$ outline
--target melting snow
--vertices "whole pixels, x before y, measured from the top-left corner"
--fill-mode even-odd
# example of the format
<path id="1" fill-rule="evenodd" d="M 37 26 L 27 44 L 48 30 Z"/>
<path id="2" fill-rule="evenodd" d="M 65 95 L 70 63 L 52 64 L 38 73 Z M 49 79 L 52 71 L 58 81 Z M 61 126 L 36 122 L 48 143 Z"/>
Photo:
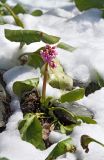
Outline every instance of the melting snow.
<path id="1" fill-rule="evenodd" d="M 61 37 L 63 41 L 71 45 L 76 47 L 76 50 L 72 53 L 59 49 L 58 50 L 59 54 L 58 57 L 64 68 L 67 74 L 71 75 L 72 77 L 81 81 L 88 84 L 91 80 L 96 81 L 95 76 L 95 70 L 99 72 L 104 79 L 104 21 L 101 17 L 101 12 L 96 9 L 89 10 L 85 12 L 80 13 L 75 7 L 73 3 L 69 3 L 68 0 L 64 0 L 60 2 L 60 0 L 42 0 L 32 1 L 25 0 L 21 3 L 23 3 L 28 7 L 33 10 L 33 8 L 39 8 L 44 10 L 45 14 L 40 17 L 34 17 L 28 14 L 19 14 L 19 16 L 24 23 L 26 29 L 31 29 L 40 30 L 50 34 L 56 35 Z M 23 67 L 21 66 L 17 66 L 7 71 L 4 75 L 4 79 L 7 84 L 7 91 L 11 94 L 12 98 L 11 107 L 14 113 L 10 118 L 5 131 L 0 134 L 0 156 L 8 157 L 11 160 L 44 160 L 50 152 L 55 145 L 53 145 L 48 149 L 43 152 L 35 148 L 30 144 L 21 140 L 17 127 L 18 121 L 23 118 L 22 112 L 21 114 L 19 99 L 13 94 L 12 87 L 13 83 L 18 80 L 23 80 L 35 77 L 40 75 L 40 71 L 27 66 Z M 104 160 L 104 148 L 94 143 L 90 144 L 90 150 L 88 154 L 84 153 L 80 145 L 80 136 L 83 134 L 87 134 L 92 137 L 104 143 L 104 121 L 103 117 L 104 113 L 104 88 L 79 101 L 79 103 L 83 104 L 93 111 L 95 115 L 95 120 L 99 123 L 96 125 L 89 125 L 83 123 L 81 127 L 76 127 L 71 135 L 73 138 L 74 142 L 77 146 L 78 150 L 76 154 L 72 154 L 68 153 L 65 155 L 56 159 L 69 160 L 78 160 L 76 159 L 85 160 Z M 1 25 L 0 28 L 0 68 L 7 69 L 19 64 L 18 57 L 25 52 L 32 52 L 45 44 L 43 43 L 34 43 L 30 45 L 26 46 L 26 44 L 22 50 L 19 49 L 19 43 L 11 42 L 6 39 L 4 35 L 4 29 L 19 29 L 21 28 L 14 25 L 14 21 L 11 16 L 7 16 L 3 18 L 10 24 Z M 61 94 L 58 90 L 54 89 L 48 85 L 47 90 L 47 95 L 54 95 L 58 96 Z M 50 134 L 50 139 L 56 142 L 64 138 L 64 136 L 56 133 Z M 22 2 L 19 0 L 8 0 L 9 3 L 13 5 L 17 2 Z M 39 85 L 41 90 L 42 81 Z"/>

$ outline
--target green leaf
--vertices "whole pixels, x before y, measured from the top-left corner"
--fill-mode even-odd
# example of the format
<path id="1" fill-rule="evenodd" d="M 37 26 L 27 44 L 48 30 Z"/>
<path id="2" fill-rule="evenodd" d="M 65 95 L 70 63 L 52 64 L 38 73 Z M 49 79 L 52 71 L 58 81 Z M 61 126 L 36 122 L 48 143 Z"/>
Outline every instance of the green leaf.
<path id="1" fill-rule="evenodd" d="M 71 152 L 72 153 L 76 151 L 76 149 L 74 145 L 73 146 L 71 138 L 69 138 L 67 139 L 62 141 L 57 144 L 56 146 L 45 160 L 53 160 L 62 155 L 66 153 L 67 152 Z"/>
<path id="2" fill-rule="evenodd" d="M 51 44 L 55 44 L 55 43 L 59 42 L 60 38 L 55 36 L 49 35 L 45 33 L 42 33 L 42 38 L 41 36 L 42 39 L 41 40 L 45 43 Z"/>
<path id="3" fill-rule="evenodd" d="M 13 11 L 8 4 L 4 3 L 6 4 L 3 4 L 3 8 L 4 6 L 13 17 L 15 21 L 16 24 L 21 27 L 24 28 L 24 26 L 22 22 L 19 18 Z"/>
<path id="4" fill-rule="evenodd" d="M 43 60 L 40 55 L 40 51 L 45 47 L 41 47 L 41 48 L 34 52 L 28 55 L 28 60 L 27 64 L 36 68 L 39 68 L 37 67 L 41 68 L 42 67 L 44 63 Z"/>
<path id="5" fill-rule="evenodd" d="M 96 8 L 100 9 L 104 8 L 104 0 L 75 0 L 75 3 L 78 9 L 81 11 L 87 10 L 92 8 Z"/>
<path id="6" fill-rule="evenodd" d="M 49 84 L 54 88 L 56 88 L 66 90 L 71 90 L 73 86 L 73 82 L 72 78 L 64 73 L 56 72 L 54 72 L 54 73 L 50 75 L 50 79 Z"/>
<path id="7" fill-rule="evenodd" d="M 16 95 L 20 97 L 24 92 L 32 90 L 32 89 L 37 87 L 39 82 L 39 78 L 35 78 L 31 79 L 28 79 L 24 81 L 16 81 L 13 85 L 13 91 Z"/>
<path id="8" fill-rule="evenodd" d="M 2 25 L 6 24 L 6 23 L 3 18 L 4 17 L 0 16 L 0 25 Z"/>
<path id="9" fill-rule="evenodd" d="M 60 126 L 60 130 L 62 134 L 66 134 L 66 128 L 65 130 L 64 125 L 61 124 Z"/>
<path id="10" fill-rule="evenodd" d="M 15 30 L 5 29 L 5 36 L 8 40 L 12 41 L 25 43 L 28 44 L 35 42 L 39 42 L 41 40 L 40 37 L 40 32 L 39 31 L 27 30 Z"/>
<path id="11" fill-rule="evenodd" d="M 96 124 L 96 121 L 89 117 L 83 116 L 77 116 L 77 118 L 82 120 L 84 123 L 91 124 Z"/>
<path id="12" fill-rule="evenodd" d="M 39 16 L 43 15 L 43 12 L 40 10 L 36 10 L 32 12 L 31 15 L 35 16 Z"/>
<path id="13" fill-rule="evenodd" d="M 61 125 L 60 128 L 61 133 L 65 134 L 69 134 L 73 131 L 74 127 L 78 126 L 79 125 L 81 124 L 79 123 L 75 124 L 72 124 L 67 126 Z"/>
<path id="14" fill-rule="evenodd" d="M 45 33 L 39 31 L 31 30 L 15 30 L 5 29 L 5 36 L 8 40 L 18 42 L 22 42 L 28 44 L 35 42 L 39 42 L 42 41 L 46 43 L 51 44 L 57 43 L 60 39 L 60 38 L 55 36 L 49 35 Z"/>
<path id="15" fill-rule="evenodd" d="M 61 103 L 68 102 L 73 102 L 78 100 L 84 97 L 85 93 L 85 92 L 84 88 L 79 88 L 81 89 L 75 89 L 67 93 L 62 95 L 59 100 L 60 100 Z"/>
<path id="16" fill-rule="evenodd" d="M 38 119 L 34 114 L 28 113 L 30 114 L 26 114 L 24 118 L 19 124 L 18 128 L 20 132 L 22 140 L 26 141 L 32 144 L 37 148 L 42 150 L 45 149 L 45 145 L 42 138 L 42 127 L 39 120 Z"/>
<path id="17" fill-rule="evenodd" d="M 64 43 L 65 42 L 60 42 L 57 46 L 57 47 L 65 50 L 71 52 L 73 52 L 76 48 L 73 47 L 68 44 Z"/>
<path id="18" fill-rule="evenodd" d="M 84 106 L 80 104 L 75 103 L 69 104 L 71 103 L 62 103 L 56 102 L 55 104 L 54 102 L 54 107 L 56 107 L 56 109 L 59 108 L 66 109 L 66 113 L 67 112 L 69 111 L 76 119 L 77 125 L 80 125 L 78 124 L 82 122 L 80 121 L 79 120 L 79 119 L 83 121 L 84 123 L 91 124 L 96 124 L 96 121 L 94 120 L 93 119 L 94 116 L 93 113 Z M 64 117 L 64 119 L 67 118 L 67 121 L 69 119 L 67 114 L 63 112 L 63 113 L 58 111 L 57 115 L 55 116 L 60 117 L 61 120 L 62 118 L 62 122 Z M 68 125 L 69 130 L 71 130 L 76 126 L 72 126 Z M 65 126 L 66 128 L 66 125 Z"/>
<path id="19" fill-rule="evenodd" d="M 57 59 L 55 62 L 57 65 L 57 67 L 53 69 L 49 69 L 48 73 L 49 75 L 48 83 L 54 88 L 56 88 L 66 90 L 71 90 L 73 86 L 73 80 L 69 75 L 65 74 L 65 73 L 62 67 L 58 61 Z"/>
<path id="20" fill-rule="evenodd" d="M 23 14 L 26 13 L 26 12 L 22 5 L 21 4 L 17 4 L 13 7 L 12 11 L 16 14 L 23 13 Z"/>
<path id="21" fill-rule="evenodd" d="M 94 114 L 90 111 L 91 110 L 86 107 L 78 103 L 69 103 L 71 102 L 67 103 L 62 103 L 56 102 L 55 101 L 54 106 L 59 107 L 64 107 L 64 108 L 78 116 L 80 116 L 84 117 L 82 116 L 87 117 L 93 118 L 94 116 Z"/>
<path id="22" fill-rule="evenodd" d="M 104 147 L 104 144 L 103 144 L 100 142 L 92 138 L 87 135 L 82 135 L 81 138 L 81 145 L 83 149 L 84 149 L 87 154 L 89 151 L 88 145 L 92 142 L 95 142 L 99 144 Z"/>
<path id="23" fill-rule="evenodd" d="M 53 110 L 53 114 L 54 113 L 56 117 L 60 122 L 61 123 L 63 124 L 65 120 L 66 123 L 72 124 L 76 124 L 77 123 L 77 119 L 75 114 L 71 112 L 64 108 L 60 107 L 54 107 L 49 110 Z"/>
<path id="24" fill-rule="evenodd" d="M 36 68 L 39 68 L 37 67 L 41 68 L 43 64 L 43 61 L 39 54 L 31 54 L 33 55 L 29 56 L 28 63 L 28 65 L 32 66 Z"/>
<path id="25" fill-rule="evenodd" d="M 50 96 L 46 97 L 46 98 L 43 104 L 46 106 L 44 107 L 49 107 L 49 105 L 50 101 L 54 98 Z"/>
<path id="26" fill-rule="evenodd" d="M 0 0 L 2 3 L 6 3 L 6 0 Z"/>
<path id="27" fill-rule="evenodd" d="M 104 87 L 104 80 L 98 72 L 96 72 L 96 77 L 98 84 L 100 87 Z"/>

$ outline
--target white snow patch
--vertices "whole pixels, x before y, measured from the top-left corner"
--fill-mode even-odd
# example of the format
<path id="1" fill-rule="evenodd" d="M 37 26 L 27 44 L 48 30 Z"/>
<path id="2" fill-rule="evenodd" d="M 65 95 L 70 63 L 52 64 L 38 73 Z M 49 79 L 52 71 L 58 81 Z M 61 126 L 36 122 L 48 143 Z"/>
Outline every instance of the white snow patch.
<path id="1" fill-rule="evenodd" d="M 89 96 L 84 98 L 85 99 L 80 100 L 80 103 L 86 106 L 88 107 L 86 108 L 88 108 L 96 115 L 94 117 L 98 124 L 100 124 L 103 128 L 104 126 L 104 120 L 103 116 L 104 112 L 104 96 L 103 98 L 104 92 L 104 87 L 94 93 L 90 94 Z"/>
<path id="2" fill-rule="evenodd" d="M 15 26 L 7 24 L 3 25 L 0 25 L 0 68 L 5 69 L 15 66 L 17 63 L 18 65 L 18 60 L 17 60 L 20 54 L 21 50 L 19 50 L 19 43 L 11 42 L 5 38 L 4 31 L 4 29 L 20 29 L 20 27 Z"/>
<path id="3" fill-rule="evenodd" d="M 56 143 L 63 139 L 66 139 L 67 138 L 66 134 L 62 134 L 56 131 L 51 131 L 50 135 L 49 136 L 49 141 L 52 143 Z"/>
<path id="4" fill-rule="evenodd" d="M 41 0 L 37 1 L 31 0 L 30 1 L 26 0 L 20 1 L 22 0 L 8 0 L 8 4 L 9 3 L 13 5 L 17 3 L 21 3 L 27 5 L 31 8 L 35 7 L 34 8 L 48 9 L 53 8 L 64 7 L 68 5 L 69 5 L 69 1 L 67 0 L 65 0 L 60 3 L 60 0 L 55 1 L 57 0 L 49 0 L 51 1 L 45 0 Z"/>
<path id="5" fill-rule="evenodd" d="M 77 147 L 77 150 L 76 155 L 78 159 L 83 160 L 83 159 L 87 160 L 91 159 L 89 160 L 103 160 L 104 158 L 104 148 L 98 144 L 97 143 L 93 143 L 93 141 L 89 146 L 89 151 L 90 152 L 86 153 L 85 152 L 82 148 L 80 144 L 80 139 L 82 135 L 88 135 L 93 138 L 99 141 L 104 144 L 104 128 L 99 125 L 95 125 L 89 124 L 91 125 L 87 124 L 82 124 L 84 125 L 75 128 L 71 136 L 72 136 L 73 140 Z"/>

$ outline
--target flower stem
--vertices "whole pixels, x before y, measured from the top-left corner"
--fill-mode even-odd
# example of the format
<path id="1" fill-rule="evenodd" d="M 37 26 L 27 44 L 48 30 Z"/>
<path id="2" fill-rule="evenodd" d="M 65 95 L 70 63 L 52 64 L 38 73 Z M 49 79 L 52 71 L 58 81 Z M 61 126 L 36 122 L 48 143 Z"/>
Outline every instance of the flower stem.
<path id="1" fill-rule="evenodd" d="M 46 86 L 48 74 L 48 63 L 45 64 L 44 77 L 43 81 L 42 94 L 42 101 L 45 102 L 46 96 Z"/>

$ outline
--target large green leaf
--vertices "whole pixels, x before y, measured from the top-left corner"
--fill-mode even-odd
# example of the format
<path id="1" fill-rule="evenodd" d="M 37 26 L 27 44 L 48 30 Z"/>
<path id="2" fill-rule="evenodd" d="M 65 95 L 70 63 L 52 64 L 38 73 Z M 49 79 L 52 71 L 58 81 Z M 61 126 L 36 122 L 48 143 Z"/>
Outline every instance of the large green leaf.
<path id="1" fill-rule="evenodd" d="M 58 120 L 63 124 L 63 123 L 76 124 L 77 123 L 77 118 L 75 114 L 67 110 L 67 109 L 64 108 L 61 108 L 61 107 L 53 107 L 53 108 L 51 108 L 50 110 L 53 110 L 53 112 Z M 64 122 L 64 121 L 66 121 Z M 65 125 L 66 125 L 66 124 Z M 68 125 L 68 124 L 67 124 Z"/>
<path id="2" fill-rule="evenodd" d="M 33 16 L 39 16 L 43 15 L 43 12 L 40 10 L 36 10 L 31 13 Z"/>
<path id="3" fill-rule="evenodd" d="M 24 26 L 22 22 L 19 18 L 13 11 L 8 4 L 4 3 L 3 6 L 4 7 L 8 10 L 8 12 L 12 15 L 14 19 L 16 24 L 21 27 L 24 28 Z"/>
<path id="4" fill-rule="evenodd" d="M 62 141 L 57 144 L 56 146 L 45 160 L 53 160 L 62 155 L 66 153 L 67 152 L 71 152 L 72 153 L 76 151 L 76 149 L 74 145 L 72 143 L 72 139 L 70 138 L 67 139 Z"/>
<path id="5" fill-rule="evenodd" d="M 75 0 L 75 3 L 77 7 L 80 11 L 87 10 L 91 8 L 95 8 L 102 9 L 104 8 L 104 0 Z"/>
<path id="6" fill-rule="evenodd" d="M 81 89 L 75 89 L 69 92 L 62 95 L 59 100 L 60 100 L 61 103 L 68 102 L 73 102 L 78 100 L 84 97 L 85 93 L 85 92 L 84 88 L 79 88 Z"/>
<path id="7" fill-rule="evenodd" d="M 12 9 L 15 14 L 24 13 L 22 14 L 26 13 L 26 12 L 22 5 L 21 4 L 17 4 L 12 8 L 14 9 Z"/>
<path id="8" fill-rule="evenodd" d="M 56 114 L 56 117 L 60 119 L 62 122 L 62 124 L 65 120 L 65 122 L 67 121 L 68 128 L 70 129 L 71 127 L 71 129 L 75 126 L 70 126 L 69 124 L 77 123 L 78 126 L 80 124 L 77 122 L 81 122 L 78 120 L 82 120 L 84 123 L 91 124 L 96 124 L 96 122 L 97 121 L 93 120 L 93 115 L 94 117 L 93 113 L 84 106 L 76 103 L 71 103 L 73 104 L 67 103 L 61 103 L 57 102 L 53 104 L 55 105 L 54 110 Z M 68 125 L 68 121 L 70 122 Z M 65 124 L 66 126 L 66 123 Z"/>
<path id="9" fill-rule="evenodd" d="M 13 85 L 13 92 L 20 97 L 22 94 L 23 93 L 27 91 L 29 91 L 33 89 L 33 88 L 37 88 L 39 82 L 39 78 L 35 78 L 31 79 L 28 79 L 24 81 L 16 81 Z"/>
<path id="10" fill-rule="evenodd" d="M 76 48 L 73 47 L 68 44 L 64 43 L 65 42 L 60 42 L 57 46 L 57 47 L 65 50 L 71 52 L 73 52 Z"/>
<path id="11" fill-rule="evenodd" d="M 49 77 L 48 81 L 51 86 L 55 88 L 66 90 L 71 90 L 73 86 L 73 80 L 69 75 L 65 74 L 65 73 L 61 65 L 58 61 L 57 59 L 55 62 L 57 65 L 57 67 L 53 69 L 49 69 L 48 75 L 49 73 Z"/>
<path id="12" fill-rule="evenodd" d="M 46 43 L 51 44 L 57 43 L 60 39 L 60 38 L 55 36 L 49 35 L 45 33 L 40 31 L 30 30 L 15 30 L 5 29 L 5 36 L 8 40 L 18 42 L 22 42 L 28 44 L 35 42 L 39 42 L 42 41 Z"/>
<path id="13" fill-rule="evenodd" d="M 5 31 L 5 35 L 7 39 L 11 41 L 20 42 L 24 43 L 29 44 L 33 42 L 39 42 L 41 39 L 40 32 L 39 31 L 27 30 L 14 30 L 6 29 Z"/>
<path id="14" fill-rule="evenodd" d="M 78 103 L 69 103 L 71 102 L 67 103 L 68 102 L 64 103 L 55 102 L 54 105 L 54 106 L 64 108 L 78 116 L 80 116 L 84 117 L 82 116 L 87 117 L 93 118 L 94 116 L 93 112 L 91 110 L 84 106 Z"/>
<path id="15" fill-rule="evenodd" d="M 37 148 L 41 149 L 41 150 L 45 149 L 45 145 L 42 138 L 42 127 L 39 120 L 38 119 L 34 114 L 28 113 L 30 114 L 26 114 L 24 118 L 19 124 L 18 128 L 20 132 L 21 136 L 21 137 L 23 140 L 28 142 L 32 144 Z"/>
<path id="16" fill-rule="evenodd" d="M 100 145 L 104 147 L 104 144 L 103 144 L 100 142 L 94 139 L 87 135 L 82 135 L 81 138 L 81 145 L 84 150 L 85 148 L 85 152 L 88 153 L 89 151 L 88 145 L 92 142 L 98 143 Z"/>
<path id="17" fill-rule="evenodd" d="M 59 72 L 56 73 L 55 71 L 54 73 L 50 75 L 50 79 L 49 83 L 52 87 L 65 90 L 71 90 L 73 86 L 73 82 L 72 78 L 64 73 L 59 73 L 61 72 L 57 73 Z"/>

